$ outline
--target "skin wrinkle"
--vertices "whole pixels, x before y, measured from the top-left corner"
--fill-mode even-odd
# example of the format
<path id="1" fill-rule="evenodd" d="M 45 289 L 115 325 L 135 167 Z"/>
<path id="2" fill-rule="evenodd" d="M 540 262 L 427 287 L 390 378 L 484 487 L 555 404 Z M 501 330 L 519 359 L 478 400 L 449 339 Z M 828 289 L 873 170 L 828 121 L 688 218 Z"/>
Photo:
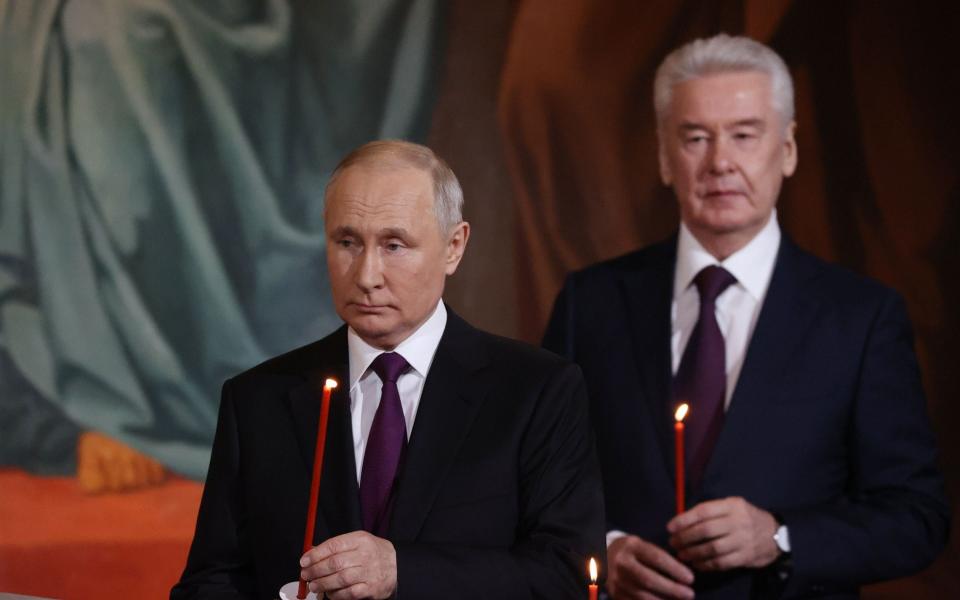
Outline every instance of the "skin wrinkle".
<path id="1" fill-rule="evenodd" d="M 383 350 L 392 350 L 426 321 L 436 308 L 442 294 L 446 277 L 454 273 L 462 257 L 469 235 L 469 224 L 460 221 L 444 236 L 434 207 L 434 190 L 431 173 L 414 167 L 381 169 L 373 165 L 354 164 L 342 170 L 327 189 L 325 214 L 327 241 L 327 262 L 335 308 L 339 316 L 366 342 Z M 300 559 L 301 575 L 312 591 L 334 598 L 388 598 L 395 592 L 397 583 L 396 551 L 391 542 L 364 531 L 355 531 L 329 539 L 305 553 Z"/>
<path id="2" fill-rule="evenodd" d="M 432 313 L 443 292 L 446 277 L 455 271 L 464 250 L 469 231 L 467 223 L 456 224 L 449 236 L 442 235 L 434 208 L 433 183 L 429 173 L 413 167 L 385 169 L 356 164 L 341 172 L 327 193 L 328 262 L 335 306 L 339 315 L 367 342 L 384 349 L 392 349 L 421 325 Z"/>
<path id="3" fill-rule="evenodd" d="M 744 246 L 768 221 L 779 195 L 782 179 L 795 171 L 797 159 L 793 122 L 777 128 L 771 124 L 782 124 L 783 119 L 773 106 L 769 75 L 758 72 L 736 72 L 710 75 L 676 85 L 669 114 L 660 127 L 660 169 L 663 182 L 674 187 L 683 220 L 700 243 L 720 260 Z M 717 194 L 718 190 L 733 193 Z"/>
<path id="4" fill-rule="evenodd" d="M 793 122 L 787 123 L 774 107 L 770 77 L 764 73 L 751 71 L 710 74 L 675 85 L 667 115 L 658 126 L 660 172 L 663 183 L 673 188 L 684 224 L 710 254 L 721 261 L 743 247 L 769 222 L 784 178 L 793 174 L 797 161 Z M 701 571 L 722 571 L 739 567 L 763 567 L 775 560 L 779 551 L 772 538 L 778 524 L 772 515 L 741 498 L 733 497 L 699 503 L 666 524 L 676 558 L 658 546 L 630 534 L 616 539 L 608 546 L 608 558 L 613 566 L 607 580 L 608 590 L 616 597 L 642 597 L 650 591 L 661 597 L 694 598 L 692 567 Z"/>

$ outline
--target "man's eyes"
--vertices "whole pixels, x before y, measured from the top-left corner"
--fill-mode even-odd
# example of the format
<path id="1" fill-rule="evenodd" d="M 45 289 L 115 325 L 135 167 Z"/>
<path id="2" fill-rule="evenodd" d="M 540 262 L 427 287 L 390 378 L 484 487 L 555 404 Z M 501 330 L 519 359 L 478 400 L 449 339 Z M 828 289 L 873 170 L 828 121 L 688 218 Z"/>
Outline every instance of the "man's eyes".
<path id="1" fill-rule="evenodd" d="M 713 137 L 705 133 L 695 133 L 686 135 L 683 139 L 684 146 L 692 147 L 713 142 Z M 759 138 L 759 134 L 755 131 L 746 130 L 744 131 L 736 131 L 731 134 L 732 141 L 741 142 L 746 142 L 755 140 Z"/>
<path id="2" fill-rule="evenodd" d="M 392 240 L 381 243 L 380 246 L 389 253 L 394 253 L 399 252 L 407 248 L 407 244 L 399 240 Z M 362 247 L 361 243 L 354 239 L 350 238 L 342 238 L 334 241 L 335 245 L 346 250 L 356 250 Z"/>

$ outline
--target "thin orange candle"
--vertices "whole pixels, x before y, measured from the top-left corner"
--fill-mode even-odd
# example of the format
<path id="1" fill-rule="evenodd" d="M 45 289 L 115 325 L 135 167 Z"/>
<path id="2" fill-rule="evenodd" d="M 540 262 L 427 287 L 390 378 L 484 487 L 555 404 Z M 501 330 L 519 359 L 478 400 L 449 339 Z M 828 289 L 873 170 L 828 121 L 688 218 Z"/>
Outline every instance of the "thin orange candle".
<path id="1" fill-rule="evenodd" d="M 688 404 L 684 403 L 677 408 L 675 415 L 675 457 L 676 513 L 679 514 L 685 511 L 685 474 L 684 441 L 684 425 L 683 421 L 687 415 L 689 410 Z"/>
<path id="2" fill-rule="evenodd" d="M 317 436 L 313 466 L 307 518 L 303 547 L 304 553 L 311 549 L 314 534 L 319 493 L 319 486 L 322 469 L 331 393 L 338 384 L 336 380 L 327 377 L 323 389 L 320 416 L 318 423 Z M 307 583 L 301 579 L 299 583 L 297 598 L 303 600 L 307 595 Z"/>
<path id="3" fill-rule="evenodd" d="M 589 600 L 598 600 L 598 587 L 597 583 L 598 575 L 598 569 L 597 564 L 594 558 L 590 558 L 589 565 L 589 571 L 591 582 L 588 588 L 589 596 Z"/>

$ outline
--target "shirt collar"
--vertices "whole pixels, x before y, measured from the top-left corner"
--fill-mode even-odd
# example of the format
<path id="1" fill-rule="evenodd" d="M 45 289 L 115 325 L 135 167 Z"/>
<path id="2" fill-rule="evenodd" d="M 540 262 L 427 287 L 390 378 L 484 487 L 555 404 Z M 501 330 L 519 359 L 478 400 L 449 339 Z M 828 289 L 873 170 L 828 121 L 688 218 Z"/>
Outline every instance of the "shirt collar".
<path id="1" fill-rule="evenodd" d="M 401 355 L 419 375 L 425 378 L 443 333 L 447 320 L 447 312 L 441 299 L 431 316 L 393 350 Z M 374 359 L 385 351 L 365 342 L 352 328 L 348 327 L 348 343 L 350 390 L 354 388 L 367 371 Z"/>
<path id="2" fill-rule="evenodd" d="M 765 295 L 772 273 L 781 239 L 781 231 L 778 224 L 776 210 L 774 210 L 766 225 L 748 244 L 724 260 L 719 261 L 708 252 L 693 235 L 687 227 L 681 222 L 678 240 L 677 261 L 674 280 L 674 299 L 678 298 L 689 286 L 698 272 L 709 265 L 720 265 L 732 274 L 740 285 L 757 301 L 761 301 Z"/>

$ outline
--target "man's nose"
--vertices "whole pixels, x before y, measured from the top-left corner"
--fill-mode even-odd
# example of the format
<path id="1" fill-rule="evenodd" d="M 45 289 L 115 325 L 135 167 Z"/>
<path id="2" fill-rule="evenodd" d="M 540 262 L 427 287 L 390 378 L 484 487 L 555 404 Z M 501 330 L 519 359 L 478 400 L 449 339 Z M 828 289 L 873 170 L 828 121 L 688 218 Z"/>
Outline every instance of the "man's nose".
<path id="1" fill-rule="evenodd" d="M 367 291 L 381 287 L 384 281 L 382 260 L 378 248 L 367 245 L 359 256 L 359 263 L 357 267 L 356 283 L 362 290 Z"/>
<path id="2" fill-rule="evenodd" d="M 718 136 L 710 146 L 707 159 L 709 169 L 712 174 L 724 174 L 733 170 L 733 161 L 730 152 L 730 142 L 722 136 Z"/>

